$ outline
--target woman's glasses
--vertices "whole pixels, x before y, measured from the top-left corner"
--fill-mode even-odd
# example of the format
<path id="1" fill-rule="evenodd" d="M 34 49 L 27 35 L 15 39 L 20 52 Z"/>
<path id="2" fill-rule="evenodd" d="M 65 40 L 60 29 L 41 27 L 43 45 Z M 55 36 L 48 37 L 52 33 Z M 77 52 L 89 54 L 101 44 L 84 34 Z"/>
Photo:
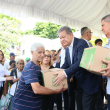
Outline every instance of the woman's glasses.
<path id="1" fill-rule="evenodd" d="M 51 55 L 47 55 L 45 54 L 44 56 L 49 58 L 50 57 L 51 59 Z"/>

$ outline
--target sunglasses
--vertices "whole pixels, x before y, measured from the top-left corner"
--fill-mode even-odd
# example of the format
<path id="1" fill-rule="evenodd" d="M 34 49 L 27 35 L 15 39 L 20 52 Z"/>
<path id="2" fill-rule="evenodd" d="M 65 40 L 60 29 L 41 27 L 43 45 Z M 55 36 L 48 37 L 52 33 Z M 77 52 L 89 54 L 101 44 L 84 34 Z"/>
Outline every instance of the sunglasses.
<path id="1" fill-rule="evenodd" d="M 44 57 L 48 57 L 49 58 L 50 57 L 51 59 L 51 55 L 46 55 L 45 53 Z"/>

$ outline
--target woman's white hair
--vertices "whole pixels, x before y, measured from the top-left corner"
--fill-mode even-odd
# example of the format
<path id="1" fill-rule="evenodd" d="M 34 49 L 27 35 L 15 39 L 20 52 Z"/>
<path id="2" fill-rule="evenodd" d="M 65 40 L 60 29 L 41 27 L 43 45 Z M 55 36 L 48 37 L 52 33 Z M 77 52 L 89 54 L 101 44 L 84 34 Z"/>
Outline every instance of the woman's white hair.
<path id="1" fill-rule="evenodd" d="M 37 52 L 36 51 L 37 49 L 41 47 L 44 47 L 44 45 L 40 43 L 36 42 L 37 43 L 33 43 L 31 47 L 31 51 Z"/>
<path id="2" fill-rule="evenodd" d="M 23 61 L 25 60 L 21 58 L 19 58 L 17 59 L 16 60 L 17 65 L 19 61 Z"/>

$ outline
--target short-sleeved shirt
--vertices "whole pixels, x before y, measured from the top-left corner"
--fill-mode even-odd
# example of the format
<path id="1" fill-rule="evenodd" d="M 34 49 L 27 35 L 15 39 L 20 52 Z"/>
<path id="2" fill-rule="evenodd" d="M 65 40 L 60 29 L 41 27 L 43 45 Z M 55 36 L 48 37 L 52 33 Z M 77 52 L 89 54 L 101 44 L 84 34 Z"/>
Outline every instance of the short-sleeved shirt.
<path id="1" fill-rule="evenodd" d="M 12 110 L 41 110 L 42 96 L 34 93 L 31 86 L 31 83 L 38 82 L 42 85 L 41 69 L 40 67 L 35 64 L 31 61 L 27 63 L 23 70 L 19 83 L 19 85 L 14 97 L 14 101 L 12 106 Z"/>

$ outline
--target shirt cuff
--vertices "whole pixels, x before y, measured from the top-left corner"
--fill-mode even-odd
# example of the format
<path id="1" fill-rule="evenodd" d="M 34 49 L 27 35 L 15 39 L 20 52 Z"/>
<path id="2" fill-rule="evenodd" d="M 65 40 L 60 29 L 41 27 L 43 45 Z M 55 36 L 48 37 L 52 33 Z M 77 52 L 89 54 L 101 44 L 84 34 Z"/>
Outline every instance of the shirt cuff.
<path id="1" fill-rule="evenodd" d="M 6 77 L 0 77 L 0 81 L 6 81 Z"/>
<path id="2" fill-rule="evenodd" d="M 102 76 L 102 79 L 107 78 L 107 76 Z"/>
<path id="3" fill-rule="evenodd" d="M 67 77 L 67 75 L 65 71 L 63 71 L 65 75 L 66 79 Z"/>

